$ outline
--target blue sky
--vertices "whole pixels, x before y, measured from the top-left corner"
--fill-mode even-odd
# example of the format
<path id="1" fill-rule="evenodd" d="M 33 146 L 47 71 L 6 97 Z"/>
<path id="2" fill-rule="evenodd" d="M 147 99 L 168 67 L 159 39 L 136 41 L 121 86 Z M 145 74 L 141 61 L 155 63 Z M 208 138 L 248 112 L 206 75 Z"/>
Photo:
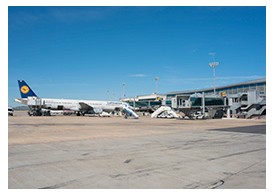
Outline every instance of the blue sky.
<path id="1" fill-rule="evenodd" d="M 117 7 L 9 7 L 8 24 L 9 45 L 8 49 L 9 55 L 8 74 L 9 105 L 15 106 L 20 105 L 13 102 L 16 97 L 20 97 L 17 83 L 17 79 L 24 79 L 40 97 L 59 98 L 116 100 L 122 97 L 122 83 L 126 83 L 126 96 L 132 97 L 138 95 L 154 93 L 156 89 L 154 77 L 159 76 L 159 93 L 163 93 L 180 90 L 213 87 L 212 69 L 207 64 L 214 59 L 221 63 L 216 69 L 217 86 L 220 86 L 265 77 L 266 73 L 266 11 L 265 7 L 158 7 Z"/>

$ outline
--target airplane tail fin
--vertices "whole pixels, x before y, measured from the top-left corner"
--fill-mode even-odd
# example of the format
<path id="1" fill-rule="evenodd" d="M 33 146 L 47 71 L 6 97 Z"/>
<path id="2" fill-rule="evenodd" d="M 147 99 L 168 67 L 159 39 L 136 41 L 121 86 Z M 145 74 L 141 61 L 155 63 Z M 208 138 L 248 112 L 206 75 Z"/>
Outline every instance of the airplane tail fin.
<path id="1" fill-rule="evenodd" d="M 33 91 L 24 80 L 18 80 L 19 88 L 19 90 L 21 94 L 21 98 L 26 98 L 30 96 L 33 96 L 37 97 L 37 96 Z"/>

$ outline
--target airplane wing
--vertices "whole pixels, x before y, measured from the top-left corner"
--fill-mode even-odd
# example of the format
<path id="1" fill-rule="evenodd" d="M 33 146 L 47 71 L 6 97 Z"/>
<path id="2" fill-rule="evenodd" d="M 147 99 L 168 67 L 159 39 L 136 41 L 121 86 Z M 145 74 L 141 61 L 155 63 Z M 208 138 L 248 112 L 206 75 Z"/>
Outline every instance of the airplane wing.
<path id="1" fill-rule="evenodd" d="M 80 110 L 85 112 L 87 113 L 98 114 L 102 113 L 103 110 L 100 108 L 95 108 L 91 106 L 84 102 L 79 102 L 79 104 L 81 108 Z"/>
<path id="2" fill-rule="evenodd" d="M 79 104 L 81 108 L 81 110 L 86 111 L 93 110 L 93 107 L 83 102 L 79 102 Z"/>
<path id="3" fill-rule="evenodd" d="M 25 98 L 16 98 L 14 101 L 22 104 L 26 104 L 27 106 L 27 99 Z"/>

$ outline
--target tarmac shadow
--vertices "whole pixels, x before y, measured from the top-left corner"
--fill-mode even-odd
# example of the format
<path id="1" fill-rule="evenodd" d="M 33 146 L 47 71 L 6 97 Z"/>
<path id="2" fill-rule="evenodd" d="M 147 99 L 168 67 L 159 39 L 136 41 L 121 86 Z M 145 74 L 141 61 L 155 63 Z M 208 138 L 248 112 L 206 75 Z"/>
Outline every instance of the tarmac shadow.
<path id="1" fill-rule="evenodd" d="M 261 134 L 266 134 L 266 125 L 254 125 L 256 126 L 252 126 L 238 127 L 230 128 L 216 129 L 212 129 L 209 131 L 216 131 L 233 132 L 244 133 Z"/>

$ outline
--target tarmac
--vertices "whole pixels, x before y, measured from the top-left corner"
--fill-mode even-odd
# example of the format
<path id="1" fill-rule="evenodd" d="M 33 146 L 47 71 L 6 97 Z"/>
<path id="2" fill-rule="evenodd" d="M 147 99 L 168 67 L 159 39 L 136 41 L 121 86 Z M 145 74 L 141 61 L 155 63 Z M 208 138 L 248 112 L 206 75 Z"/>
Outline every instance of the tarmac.
<path id="1" fill-rule="evenodd" d="M 14 116 L 9 116 L 8 179 L 9 189 L 57 189 L 61 188 L 70 189 L 217 189 L 266 189 L 266 119 L 228 119 L 194 120 L 159 119 L 147 117 L 140 117 L 140 119 L 125 119 L 121 117 L 112 117 L 108 118 L 81 116 L 59 116 L 31 117 L 27 116 L 26 111 L 15 111 Z"/>

